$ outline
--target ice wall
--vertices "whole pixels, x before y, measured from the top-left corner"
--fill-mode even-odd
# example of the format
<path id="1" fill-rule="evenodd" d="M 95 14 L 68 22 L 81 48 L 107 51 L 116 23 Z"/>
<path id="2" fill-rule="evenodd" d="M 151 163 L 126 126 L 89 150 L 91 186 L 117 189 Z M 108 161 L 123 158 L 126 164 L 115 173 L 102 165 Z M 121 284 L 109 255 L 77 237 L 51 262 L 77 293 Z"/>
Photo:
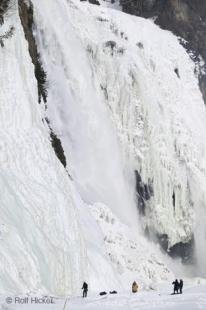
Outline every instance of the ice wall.
<path id="1" fill-rule="evenodd" d="M 135 189 L 129 184 L 130 177 L 125 176 L 121 148 L 112 122 L 103 100 L 99 102 L 95 94 L 96 89 L 92 84 L 91 72 L 87 74 L 89 63 L 84 47 L 76 35 L 71 36 L 74 30 L 69 23 L 68 28 L 71 33 L 69 47 L 74 46 L 74 53 L 66 55 L 66 62 L 61 57 L 67 46 L 60 46 L 66 34 L 57 33 L 55 42 L 55 31 L 62 26 L 57 24 L 59 19 L 67 22 L 68 18 L 65 9 L 70 7 L 67 2 L 43 2 L 33 2 L 35 10 L 36 26 L 33 30 L 37 40 L 39 52 L 48 73 L 48 110 L 44 103 L 39 101 L 34 69 L 16 5 L 5 19 L 5 23 L 0 29 L 0 34 L 5 32 L 11 25 L 15 27 L 14 34 L 6 40 L 4 48 L 0 48 L 0 98 L 1 102 L 0 115 L 2 127 L 1 136 L 0 209 L 1 213 L 0 226 L 0 284 L 1 292 L 7 294 L 53 294 L 57 295 L 80 294 L 82 281 L 87 280 L 91 291 L 101 290 L 100 284 L 106 288 L 111 287 L 121 289 L 129 286 L 133 272 L 137 272 L 140 279 L 147 285 L 153 281 L 166 279 L 171 273 L 156 253 L 144 239 L 138 244 L 139 239 L 133 195 Z M 121 233 L 125 239 L 118 246 L 119 259 L 114 261 L 119 235 L 115 232 L 114 245 L 108 254 L 104 239 L 110 232 L 110 228 L 101 228 L 89 205 L 98 202 L 105 203 L 104 207 L 112 219 L 113 212 L 117 214 L 115 227 L 122 224 L 120 218 L 125 223 Z M 56 156 L 50 140 L 50 130 L 46 119 L 50 121 L 50 125 L 62 140 L 67 158 L 67 170 L 63 167 Z M 136 244 L 125 257 L 124 253 L 125 244 L 128 248 L 132 242 Z M 80 67 L 76 68 L 71 56 L 75 57 L 79 54 Z M 131 266 L 128 262 L 134 260 L 138 252 L 140 259 Z M 135 231 L 130 230 L 129 224 L 135 223 Z M 149 263 L 151 253 L 154 258 L 154 263 Z M 161 272 L 152 272 L 157 266 Z M 88 89 L 89 96 L 84 98 Z M 138 266 L 143 260 L 145 265 Z M 147 252 L 147 259 L 142 253 Z M 57 25 L 53 28 L 54 19 Z M 101 219 L 101 208 L 98 208 Z M 57 62 L 59 66 L 51 66 Z M 42 18 L 43 12 L 46 23 Z M 85 70 L 83 76 L 81 69 Z M 49 71 L 50 65 L 53 72 Z M 119 261 L 121 257 L 121 269 Z"/>
<path id="2" fill-rule="evenodd" d="M 83 16 L 81 11 L 77 10 L 72 2 L 62 1 L 45 2 L 33 1 L 35 10 L 36 24 L 36 37 L 44 66 L 49 80 L 48 109 L 46 112 L 52 127 L 62 140 L 63 147 L 67 156 L 69 164 L 69 171 L 84 201 L 89 204 L 97 202 L 102 202 L 106 204 L 124 220 L 130 223 L 137 223 L 137 213 L 135 209 L 134 190 L 133 186 L 130 186 L 130 177 L 125 174 L 121 147 L 117 138 L 116 130 L 110 118 L 110 112 L 104 101 L 99 83 L 94 77 L 88 54 L 87 46 L 82 42 L 88 38 L 81 38 L 80 33 L 83 33 L 89 19 L 84 20 L 85 25 L 82 29 L 78 29 L 79 23 L 71 16 L 76 13 L 80 20 Z M 92 31 L 96 31 L 94 26 Z M 128 170 L 130 167 L 128 163 Z"/>
<path id="3" fill-rule="evenodd" d="M 200 237 L 196 229 L 197 222 L 203 219 L 198 215 L 199 199 L 204 194 L 202 189 L 197 193 L 192 184 L 205 184 L 205 109 L 194 71 L 194 65 L 176 37 L 167 31 L 163 31 L 149 21 L 124 14 L 118 11 L 77 2 L 67 1 L 50 3 L 34 1 L 36 9 L 36 19 L 38 26 L 37 37 L 50 82 L 50 91 L 48 109 L 48 114 L 55 129 L 61 137 L 67 155 L 70 159 L 70 172 L 84 200 L 88 203 L 101 201 L 109 206 L 116 214 L 129 220 L 134 212 L 134 171 L 138 171 L 142 182 L 151 188 L 150 198 L 145 202 L 145 216 L 141 218 L 143 228 L 153 236 L 160 238 L 166 236 L 167 248 L 180 244 L 189 244 Z M 44 12 L 49 12 L 47 19 Z M 115 138 L 118 133 L 118 142 Z"/>
<path id="4" fill-rule="evenodd" d="M 42 106 L 38 104 L 37 85 L 34 75 L 34 69 L 28 52 L 28 48 L 18 14 L 17 6 L 14 6 L 12 12 L 6 17 L 4 26 L 0 27 L 0 33 L 4 33 L 11 25 L 15 26 L 14 35 L 5 41 L 5 47 L 0 49 L 0 120 L 1 124 L 0 135 L 0 161 L 1 167 L 0 178 L 0 292 L 24 293 L 29 291 L 33 292 L 50 293 L 62 295 L 77 291 L 84 277 L 84 272 L 86 261 L 84 244 L 77 219 L 74 199 L 71 194 L 71 182 L 66 172 L 56 157 L 52 148 L 47 125 L 43 122 L 44 114 Z"/>

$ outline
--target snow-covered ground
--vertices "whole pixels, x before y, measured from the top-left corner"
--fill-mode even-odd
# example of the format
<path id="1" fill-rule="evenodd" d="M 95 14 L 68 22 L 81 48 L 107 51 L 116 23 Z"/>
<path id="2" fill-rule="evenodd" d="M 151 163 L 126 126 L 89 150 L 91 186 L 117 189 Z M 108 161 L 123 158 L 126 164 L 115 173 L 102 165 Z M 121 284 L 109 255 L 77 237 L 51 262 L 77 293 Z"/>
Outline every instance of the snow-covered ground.
<path id="1" fill-rule="evenodd" d="M 13 296 L 9 299 L 6 297 L 0 297 L 0 309 L 4 310 L 76 310 L 134 310 L 138 309 L 145 310 L 175 310 L 179 309 L 186 310 L 206 310 L 206 284 L 200 284 L 192 285 L 191 283 L 184 286 L 183 294 L 171 295 L 172 289 L 171 285 L 163 285 L 157 289 L 148 291 L 143 291 L 140 289 L 139 293 L 134 294 L 128 291 L 123 291 L 113 295 L 109 294 L 102 296 L 92 294 L 88 294 L 88 297 L 84 299 L 80 296 L 75 297 L 59 298 L 50 296 L 46 296 L 41 300 L 39 296 L 35 301 L 35 296 L 21 296 L 21 301 L 17 296 Z M 47 300 L 47 304 L 39 303 Z"/>
<path id="2" fill-rule="evenodd" d="M 115 295 L 109 295 L 105 297 L 89 298 L 86 300 L 81 300 L 81 298 L 71 299 L 68 303 L 69 305 L 67 309 L 76 310 L 128 310 L 132 309 L 151 310 L 153 309 L 158 310 L 175 310 L 179 309 L 188 310 L 193 310 L 206 309 L 206 286 L 200 286 L 198 287 L 192 287 L 185 289 L 184 294 L 180 295 L 170 295 L 170 291 L 169 287 L 166 289 L 164 288 L 159 291 L 149 292 L 140 292 L 136 294 L 128 293 L 123 293 Z"/>
<path id="3" fill-rule="evenodd" d="M 68 309 L 75 310 L 134 310 L 140 309 L 143 310 L 175 310 L 179 309 L 186 310 L 193 310 L 206 309 L 206 286 L 198 286 L 192 287 L 190 286 L 184 290 L 184 294 L 171 295 L 171 288 L 165 287 L 157 291 L 144 292 L 140 292 L 136 294 L 128 293 L 128 292 L 115 295 L 109 295 L 101 297 L 91 298 L 84 300 L 80 298 L 72 299 L 68 301 Z"/>

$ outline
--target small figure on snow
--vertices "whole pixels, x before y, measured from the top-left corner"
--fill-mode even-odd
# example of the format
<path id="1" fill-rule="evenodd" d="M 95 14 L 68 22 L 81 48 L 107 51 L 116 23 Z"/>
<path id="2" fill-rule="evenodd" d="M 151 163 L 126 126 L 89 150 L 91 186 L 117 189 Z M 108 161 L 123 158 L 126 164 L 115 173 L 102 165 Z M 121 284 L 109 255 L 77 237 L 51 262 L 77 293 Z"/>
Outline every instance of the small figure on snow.
<path id="1" fill-rule="evenodd" d="M 180 294 L 182 294 L 183 285 L 183 281 L 184 280 L 180 279 L 179 286 Z"/>
<path id="2" fill-rule="evenodd" d="M 88 288 L 88 284 L 85 282 L 84 282 L 82 287 L 83 291 L 83 298 L 86 297 L 87 297 Z"/>
<path id="3" fill-rule="evenodd" d="M 132 292 L 134 293 L 138 292 L 138 284 L 134 281 L 132 285 Z"/>
<path id="4" fill-rule="evenodd" d="M 172 283 L 174 286 L 174 294 L 178 293 L 176 294 L 178 294 L 179 288 L 179 286 L 180 288 L 179 283 L 177 279 Z"/>

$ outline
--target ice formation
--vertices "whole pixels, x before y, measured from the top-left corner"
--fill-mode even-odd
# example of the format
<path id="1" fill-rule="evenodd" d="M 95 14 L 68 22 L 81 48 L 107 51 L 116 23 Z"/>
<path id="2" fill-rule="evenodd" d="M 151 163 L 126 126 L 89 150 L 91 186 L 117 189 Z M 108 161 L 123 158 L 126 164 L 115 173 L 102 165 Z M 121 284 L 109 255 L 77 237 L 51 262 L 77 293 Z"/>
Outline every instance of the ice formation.
<path id="1" fill-rule="evenodd" d="M 205 242 L 205 160 L 206 142 L 205 108 L 194 72 L 194 65 L 176 37 L 154 25 L 151 21 L 127 15 L 111 8 L 94 6 L 84 2 L 65 0 L 32 0 L 34 17 L 33 31 L 43 67 L 47 75 L 48 96 L 46 105 L 42 102 L 38 104 L 37 83 L 17 7 L 6 17 L 4 25 L 0 27 L 0 35 L 13 24 L 15 28 L 14 36 L 5 41 L 5 47 L 0 49 L 0 116 L 2 126 L 0 144 L 1 151 L 0 240 L 0 287 L 2 291 L 23 292 L 27 290 L 63 294 L 78 292 L 85 277 L 93 290 L 99 289 L 98 285 L 114 287 L 128 285 L 135 275 L 146 285 L 169 278 L 172 274 L 166 265 L 166 260 L 158 247 L 148 241 L 141 233 L 142 227 L 155 235 L 167 235 L 170 247 L 181 242 L 187 244 L 194 236 L 199 273 L 203 276 L 204 269 L 203 250 Z M 49 125 L 61 141 L 68 167 L 63 167 L 55 154 L 50 141 Z M 147 194 L 142 211 L 145 216 L 139 216 L 135 188 L 138 176 L 140 184 Z"/>

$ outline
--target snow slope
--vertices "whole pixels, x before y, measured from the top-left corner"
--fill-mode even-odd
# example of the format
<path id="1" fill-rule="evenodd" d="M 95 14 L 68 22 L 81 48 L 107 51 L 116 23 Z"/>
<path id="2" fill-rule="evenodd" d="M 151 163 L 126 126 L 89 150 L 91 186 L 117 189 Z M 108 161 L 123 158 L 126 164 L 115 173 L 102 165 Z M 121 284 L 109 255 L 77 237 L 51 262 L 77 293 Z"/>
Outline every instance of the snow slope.
<path id="1" fill-rule="evenodd" d="M 107 295 L 105 296 L 91 295 L 84 299 L 80 296 L 71 298 L 70 297 L 63 299 L 52 297 L 47 297 L 47 302 L 52 300 L 53 304 L 36 304 L 30 300 L 34 300 L 34 296 L 28 296 L 28 303 L 20 304 L 13 299 L 12 304 L 6 303 L 4 298 L 1 298 L 0 302 L 2 310 L 13 310 L 11 309 L 20 310 L 35 310 L 33 309 L 50 310 L 81 310 L 86 309 L 91 310 L 95 309 L 104 310 L 124 310 L 131 309 L 151 310 L 149 309 L 162 310 L 166 309 L 175 310 L 180 308 L 184 310 L 194 310 L 205 309 L 206 305 L 206 299 L 205 295 L 206 291 L 206 286 L 203 284 L 187 283 L 183 291 L 183 295 L 171 295 L 171 286 L 165 285 L 158 288 L 158 290 L 148 291 L 140 291 L 137 295 L 127 291 L 121 292 L 116 295 Z"/>
<path id="2" fill-rule="evenodd" d="M 0 98 L 1 137 L 0 206 L 1 211 L 0 226 L 0 288 L 2 292 L 17 293 L 21 292 L 50 293 L 57 295 L 78 294 L 84 279 L 88 282 L 91 292 L 111 287 L 126 290 L 135 276 L 145 289 L 155 283 L 174 277 L 166 264 L 172 264 L 160 251 L 158 247 L 142 236 L 137 209 L 134 171 L 138 169 L 144 183 L 152 182 L 153 194 L 147 203 L 145 216 L 141 224 L 160 234 L 168 233 L 170 246 L 180 241 L 187 242 L 195 233 L 196 245 L 205 244 L 205 198 L 204 194 L 205 178 L 205 109 L 189 57 L 173 35 L 160 29 L 149 21 L 127 15 L 109 8 L 98 7 L 77 1 L 63 0 L 33 0 L 35 25 L 34 32 L 43 66 L 47 73 L 48 85 L 47 110 L 43 103 L 38 104 L 37 86 L 27 44 L 16 8 L 7 18 L 4 26 L 0 28 L 2 33 L 11 25 L 15 25 L 15 35 L 6 41 L 5 48 L 0 49 Z M 45 117 L 49 119 L 51 127 L 61 140 L 67 160 L 68 166 L 65 170 L 56 157 L 51 145 L 48 126 Z M 198 247 L 197 252 L 200 274 L 204 272 L 203 247 Z M 175 211 L 172 205 L 172 194 L 174 190 L 176 197 Z M 177 67 L 180 79 L 174 71 Z"/>

